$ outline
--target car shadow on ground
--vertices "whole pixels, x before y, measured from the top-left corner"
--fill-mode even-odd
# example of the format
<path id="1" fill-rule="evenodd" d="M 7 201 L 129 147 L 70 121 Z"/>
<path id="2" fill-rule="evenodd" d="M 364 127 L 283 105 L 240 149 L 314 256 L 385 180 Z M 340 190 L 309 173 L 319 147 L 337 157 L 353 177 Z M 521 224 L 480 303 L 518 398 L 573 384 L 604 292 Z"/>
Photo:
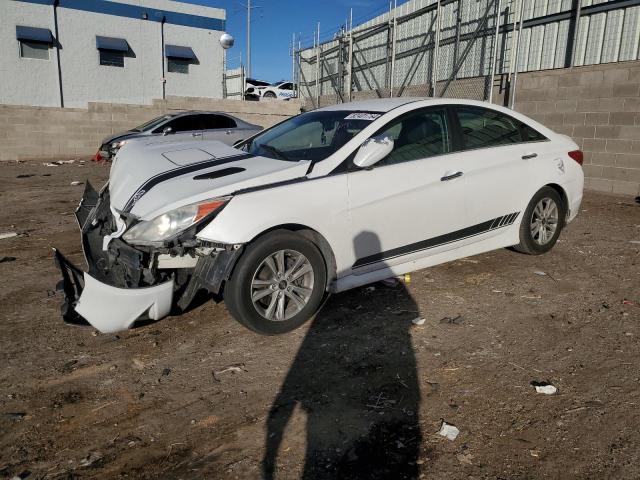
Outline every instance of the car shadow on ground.
<path id="1" fill-rule="evenodd" d="M 410 335 L 411 319 L 418 315 L 418 306 L 402 283 L 391 287 L 378 284 L 333 296 L 312 322 L 268 414 L 264 456 L 262 464 L 264 479 L 276 479 L 278 468 L 278 451 L 285 441 L 285 429 L 296 409 L 301 409 L 306 416 L 306 448 L 302 479 L 342 478 L 359 479 L 408 479 L 419 478 L 418 460 L 422 437 L 419 425 L 420 394 L 416 363 Z M 370 240 L 380 243 L 371 232 L 362 232 Z"/>

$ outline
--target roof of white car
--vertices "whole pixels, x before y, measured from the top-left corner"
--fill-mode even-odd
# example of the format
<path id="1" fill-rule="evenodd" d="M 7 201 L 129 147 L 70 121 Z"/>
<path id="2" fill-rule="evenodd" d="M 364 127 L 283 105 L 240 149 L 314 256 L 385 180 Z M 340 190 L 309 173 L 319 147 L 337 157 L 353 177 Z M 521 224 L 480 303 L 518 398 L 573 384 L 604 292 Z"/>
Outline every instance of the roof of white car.
<path id="1" fill-rule="evenodd" d="M 385 98 L 365 100 L 338 104 L 317 109 L 321 111 L 343 110 L 360 111 L 387 112 L 393 109 L 409 103 L 420 102 L 422 107 L 431 104 L 460 104 L 490 106 L 495 107 L 497 105 L 492 105 L 485 102 L 471 100 L 448 98 L 411 97 L 396 97 L 394 98 Z"/>

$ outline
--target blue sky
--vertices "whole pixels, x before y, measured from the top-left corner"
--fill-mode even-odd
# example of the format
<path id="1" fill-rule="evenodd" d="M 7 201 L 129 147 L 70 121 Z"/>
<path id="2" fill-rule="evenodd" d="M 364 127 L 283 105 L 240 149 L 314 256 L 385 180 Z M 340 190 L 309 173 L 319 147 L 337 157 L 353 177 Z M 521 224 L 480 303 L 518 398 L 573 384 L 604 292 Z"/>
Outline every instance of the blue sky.
<path id="1" fill-rule="evenodd" d="M 253 9 L 252 34 L 252 77 L 274 82 L 281 79 L 291 79 L 292 64 L 289 49 L 293 33 L 302 34 L 303 43 L 312 43 L 314 32 L 319 21 L 321 40 L 329 39 L 346 21 L 349 15 L 349 9 L 353 7 L 354 25 L 371 18 L 388 9 L 389 0 L 252 0 L 252 4 L 261 7 Z M 227 9 L 227 31 L 236 38 L 235 46 L 228 51 L 228 67 L 238 66 L 241 52 L 244 63 L 246 59 L 246 7 L 246 0 L 180 0 L 188 2 Z"/>

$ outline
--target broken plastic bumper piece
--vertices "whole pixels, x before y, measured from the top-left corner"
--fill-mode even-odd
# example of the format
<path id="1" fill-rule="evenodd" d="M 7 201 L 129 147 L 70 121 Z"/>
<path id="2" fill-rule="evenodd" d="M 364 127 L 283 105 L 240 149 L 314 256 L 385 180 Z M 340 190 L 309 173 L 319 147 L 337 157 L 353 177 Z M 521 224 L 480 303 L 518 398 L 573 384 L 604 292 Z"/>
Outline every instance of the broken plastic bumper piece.
<path id="1" fill-rule="evenodd" d="M 64 257 L 59 251 L 54 249 L 56 263 L 60 268 L 63 278 L 59 288 L 65 293 L 65 301 L 62 307 L 62 314 L 65 321 L 74 324 L 82 324 L 84 320 L 102 332 L 114 332 L 128 329 L 139 318 L 145 315 L 152 320 L 158 320 L 169 314 L 173 299 L 174 281 L 172 280 L 150 287 L 132 288 L 118 288 L 99 281 L 88 274 L 83 272 Z"/>

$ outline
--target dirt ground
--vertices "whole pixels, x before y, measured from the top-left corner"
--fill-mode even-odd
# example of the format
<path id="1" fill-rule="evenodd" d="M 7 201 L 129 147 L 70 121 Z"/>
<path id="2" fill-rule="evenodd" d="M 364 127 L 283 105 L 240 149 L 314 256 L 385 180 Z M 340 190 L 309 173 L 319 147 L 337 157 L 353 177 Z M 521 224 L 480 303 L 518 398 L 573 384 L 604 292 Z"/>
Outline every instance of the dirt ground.
<path id="1" fill-rule="evenodd" d="M 109 169 L 89 162 L 50 167 L 33 162 L 0 164 L 0 233 L 14 231 L 24 235 L 0 241 L 0 477 L 38 479 L 107 478 L 219 479 L 298 478 L 569 479 L 640 479 L 640 207 L 632 198 L 587 194 L 580 214 L 551 253 L 535 258 L 504 249 L 411 274 L 410 282 L 392 287 L 378 284 L 333 296 L 312 323 L 285 336 L 265 337 L 250 332 L 231 319 L 223 304 L 207 303 L 185 314 L 116 335 L 63 325 L 59 315 L 60 293 L 54 292 L 58 276 L 52 260 L 52 245 L 82 265 L 79 236 L 72 213 L 84 188 L 69 183 L 88 179 L 101 186 Z M 443 419 L 460 429 L 454 442 L 437 434 Z M 531 382 L 550 381 L 558 390 L 556 395 L 537 394 Z M 411 323 L 417 316 L 426 319 L 421 326 Z"/>

